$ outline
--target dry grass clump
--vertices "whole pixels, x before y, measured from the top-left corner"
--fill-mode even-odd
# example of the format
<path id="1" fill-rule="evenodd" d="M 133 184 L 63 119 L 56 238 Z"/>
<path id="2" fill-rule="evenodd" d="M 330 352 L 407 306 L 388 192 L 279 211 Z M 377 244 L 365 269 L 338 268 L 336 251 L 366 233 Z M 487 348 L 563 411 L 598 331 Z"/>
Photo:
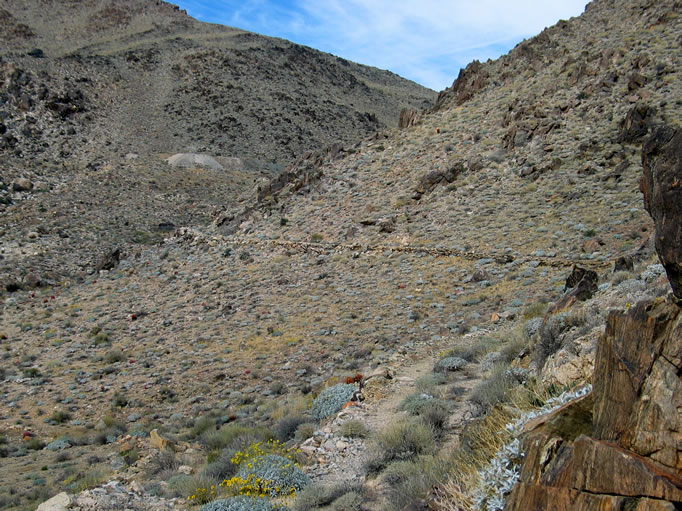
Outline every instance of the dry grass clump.
<path id="1" fill-rule="evenodd" d="M 368 463 L 369 471 L 378 472 L 392 462 L 409 460 L 421 455 L 432 454 L 435 449 L 435 437 L 433 429 L 418 418 L 407 418 L 394 423 L 375 435 L 372 446 L 373 456 Z"/>

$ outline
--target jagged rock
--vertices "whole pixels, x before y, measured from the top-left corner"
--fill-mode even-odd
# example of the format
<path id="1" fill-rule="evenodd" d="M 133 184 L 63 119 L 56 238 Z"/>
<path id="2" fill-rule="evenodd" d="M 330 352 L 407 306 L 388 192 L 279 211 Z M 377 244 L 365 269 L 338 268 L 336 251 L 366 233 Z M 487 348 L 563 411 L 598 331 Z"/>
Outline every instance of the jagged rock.
<path id="1" fill-rule="evenodd" d="M 408 128 L 417 124 L 421 118 L 421 112 L 415 109 L 405 108 L 401 110 L 399 120 L 399 128 L 403 129 Z"/>
<path id="2" fill-rule="evenodd" d="M 543 366 L 542 377 L 543 383 L 564 386 L 570 386 L 578 382 L 590 382 L 594 371 L 594 356 L 598 339 L 602 333 L 602 328 L 596 328 L 591 332 L 573 341 L 570 346 L 562 348 L 548 357 Z"/>
<path id="3" fill-rule="evenodd" d="M 617 258 L 614 264 L 614 273 L 620 271 L 630 271 L 630 272 L 634 271 L 634 261 L 632 256 L 622 256 Z"/>
<path id="4" fill-rule="evenodd" d="M 666 270 L 675 297 L 682 300 L 682 129 L 663 128 L 658 131 L 643 145 L 642 154 L 643 175 L 640 181 L 640 189 L 644 196 L 644 207 L 654 220 L 656 228 L 655 247 L 660 259 Z"/>
<path id="5" fill-rule="evenodd" d="M 396 227 L 396 218 L 392 216 L 393 217 L 382 218 L 377 222 L 379 227 L 379 232 L 387 233 L 391 233 L 395 231 Z"/>
<path id="6" fill-rule="evenodd" d="M 642 139 L 648 133 L 653 121 L 655 113 L 655 108 L 649 106 L 643 103 L 639 103 L 629 110 L 625 117 L 620 124 L 620 130 L 618 138 L 618 142 L 632 143 Z"/>
<path id="7" fill-rule="evenodd" d="M 554 305 L 551 310 L 552 313 L 564 310 L 569 308 L 577 301 L 585 301 L 591 298 L 598 289 L 598 274 L 594 271 L 574 265 L 571 273 L 567 279 L 564 288 L 566 292 Z"/>
<path id="8" fill-rule="evenodd" d="M 446 170 L 442 171 L 434 170 L 423 175 L 420 179 L 415 190 L 415 193 L 419 198 L 423 195 L 429 193 L 438 185 L 442 183 L 450 183 L 454 182 L 463 169 L 463 163 L 457 163 L 452 165 Z"/>
<path id="9" fill-rule="evenodd" d="M 98 272 L 104 270 L 110 270 L 114 268 L 119 264 L 121 255 L 121 251 L 118 246 L 111 251 L 100 259 L 96 266 L 96 271 Z"/>
<path id="10" fill-rule="evenodd" d="M 293 193 L 305 188 L 317 181 L 322 177 L 323 173 L 321 167 L 324 163 L 334 161 L 344 155 L 344 148 L 339 144 L 334 144 L 324 150 L 307 152 L 293 164 L 268 182 L 258 187 L 257 195 L 258 202 L 262 202 L 268 198 L 275 198 L 286 191 Z"/>
<path id="11" fill-rule="evenodd" d="M 455 104 L 460 105 L 472 98 L 477 93 L 487 86 L 489 75 L 482 65 L 478 60 L 474 60 L 463 69 L 461 69 L 459 75 L 450 88 L 446 89 L 439 94 L 436 104 L 435 109 L 437 111 L 442 108 L 449 102 L 450 98 L 454 98 Z"/>

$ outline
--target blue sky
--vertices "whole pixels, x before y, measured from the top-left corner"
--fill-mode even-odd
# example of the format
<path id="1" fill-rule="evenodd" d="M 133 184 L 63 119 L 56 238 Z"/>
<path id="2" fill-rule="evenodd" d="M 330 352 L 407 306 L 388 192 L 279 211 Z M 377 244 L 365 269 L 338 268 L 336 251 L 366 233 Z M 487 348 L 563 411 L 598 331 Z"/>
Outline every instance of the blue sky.
<path id="1" fill-rule="evenodd" d="M 484 60 L 501 56 L 523 39 L 537 34 L 544 28 L 583 12 L 588 0 L 173 0 L 198 20 L 222 24 L 293 41 L 357 62 L 389 70 L 436 90 L 450 86 L 461 68 L 474 59 Z"/>

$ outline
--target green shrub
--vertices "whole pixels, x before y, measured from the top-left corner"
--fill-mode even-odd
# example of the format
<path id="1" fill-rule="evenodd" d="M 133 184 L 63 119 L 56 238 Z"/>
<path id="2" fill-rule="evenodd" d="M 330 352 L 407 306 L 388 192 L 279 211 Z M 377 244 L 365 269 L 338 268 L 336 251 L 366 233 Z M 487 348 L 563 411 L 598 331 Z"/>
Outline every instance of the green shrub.
<path id="1" fill-rule="evenodd" d="M 170 473 L 175 472 L 180 465 L 179 461 L 177 459 L 175 452 L 169 449 L 164 449 L 155 454 L 150 460 L 147 466 L 147 473 L 149 477 L 162 473 Z"/>
<path id="2" fill-rule="evenodd" d="M 70 420 L 72 416 L 70 412 L 63 410 L 57 410 L 52 413 L 52 414 L 49 419 L 50 420 L 61 424 L 66 422 Z"/>
<path id="3" fill-rule="evenodd" d="M 201 504 L 207 503 L 215 498 L 215 493 L 211 493 L 211 487 L 218 487 L 220 481 L 208 478 L 202 475 L 196 476 L 181 474 L 170 477 L 167 482 L 171 491 L 174 496 L 182 498 L 187 498 L 194 503 Z"/>
<path id="4" fill-rule="evenodd" d="M 219 430 L 203 431 L 200 438 L 200 443 L 210 450 L 220 450 L 228 447 L 238 450 L 245 448 L 254 443 L 267 441 L 275 437 L 271 430 L 264 427 L 247 426 L 239 424 L 229 424 L 221 427 Z"/>
<path id="5" fill-rule="evenodd" d="M 314 401 L 311 411 L 312 418 L 320 420 L 339 411 L 345 403 L 349 401 L 356 389 L 355 385 L 349 384 L 339 384 L 325 388 Z"/>
<path id="6" fill-rule="evenodd" d="M 506 375 L 507 366 L 504 364 L 496 364 L 493 368 L 489 377 L 477 385 L 473 390 L 471 396 L 471 401 L 479 405 L 486 411 L 492 409 L 495 405 L 506 401 L 508 397 L 511 386 Z"/>
<path id="7" fill-rule="evenodd" d="M 444 374 L 440 373 L 432 373 L 421 376 L 417 379 L 415 383 L 415 387 L 418 393 L 422 394 L 423 393 L 433 395 L 435 396 L 437 393 L 437 387 L 446 383 L 447 379 Z"/>
<path id="8" fill-rule="evenodd" d="M 383 481 L 389 485 L 388 498 L 391 504 L 391 509 L 402 509 L 416 499 L 424 498 L 434 484 L 442 482 L 443 476 L 448 473 L 451 467 L 448 459 L 438 456 L 424 455 L 409 461 L 397 461 L 387 466 L 381 476 Z"/>
<path id="9" fill-rule="evenodd" d="M 362 421 L 355 419 L 350 419 L 341 424 L 339 430 L 339 434 L 342 436 L 352 438 L 364 438 L 368 436 L 369 432 L 368 428 Z"/>
<path id="10" fill-rule="evenodd" d="M 316 428 L 316 425 L 312 423 L 304 423 L 299 425 L 296 431 L 295 436 L 296 441 L 301 442 L 306 440 L 312 437 Z"/>
<path id="11" fill-rule="evenodd" d="M 216 459 L 205 465 L 201 472 L 201 475 L 209 479 L 225 480 L 236 474 L 239 467 L 232 462 L 232 457 L 238 452 L 234 449 L 223 449 L 219 454 Z"/>
<path id="12" fill-rule="evenodd" d="M 375 436 L 373 448 L 374 455 L 369 464 L 369 468 L 373 470 L 382 468 L 387 464 L 394 461 L 410 460 L 422 454 L 431 454 L 435 447 L 433 430 L 421 420 L 413 418 L 399 421 L 390 425 Z"/>
<path id="13" fill-rule="evenodd" d="M 365 502 L 365 498 L 360 493 L 356 492 L 349 492 L 335 500 L 329 507 L 329 511 L 360 511 L 364 502 Z"/>
<path id="14" fill-rule="evenodd" d="M 122 361 L 125 359 L 124 354 L 119 350 L 111 350 L 105 355 L 104 360 L 106 363 L 111 364 Z"/>
<path id="15" fill-rule="evenodd" d="M 326 506 L 339 499 L 349 493 L 356 493 L 360 490 L 361 486 L 348 483 L 342 483 L 330 485 L 319 483 L 312 484 L 304 488 L 301 492 L 297 494 L 293 507 L 295 511 L 306 511 Z"/>

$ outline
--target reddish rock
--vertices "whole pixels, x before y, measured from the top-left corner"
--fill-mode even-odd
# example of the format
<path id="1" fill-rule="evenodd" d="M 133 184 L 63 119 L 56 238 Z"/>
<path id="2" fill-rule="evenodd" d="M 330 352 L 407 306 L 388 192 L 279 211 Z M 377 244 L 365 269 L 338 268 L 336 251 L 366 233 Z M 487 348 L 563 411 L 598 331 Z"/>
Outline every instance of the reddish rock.
<path id="1" fill-rule="evenodd" d="M 532 485 L 524 483 L 519 483 L 515 487 L 507 501 L 504 511 L 621 511 L 627 499 L 624 497 L 604 495 L 594 495 L 564 487 L 554 487 L 539 485 Z"/>

